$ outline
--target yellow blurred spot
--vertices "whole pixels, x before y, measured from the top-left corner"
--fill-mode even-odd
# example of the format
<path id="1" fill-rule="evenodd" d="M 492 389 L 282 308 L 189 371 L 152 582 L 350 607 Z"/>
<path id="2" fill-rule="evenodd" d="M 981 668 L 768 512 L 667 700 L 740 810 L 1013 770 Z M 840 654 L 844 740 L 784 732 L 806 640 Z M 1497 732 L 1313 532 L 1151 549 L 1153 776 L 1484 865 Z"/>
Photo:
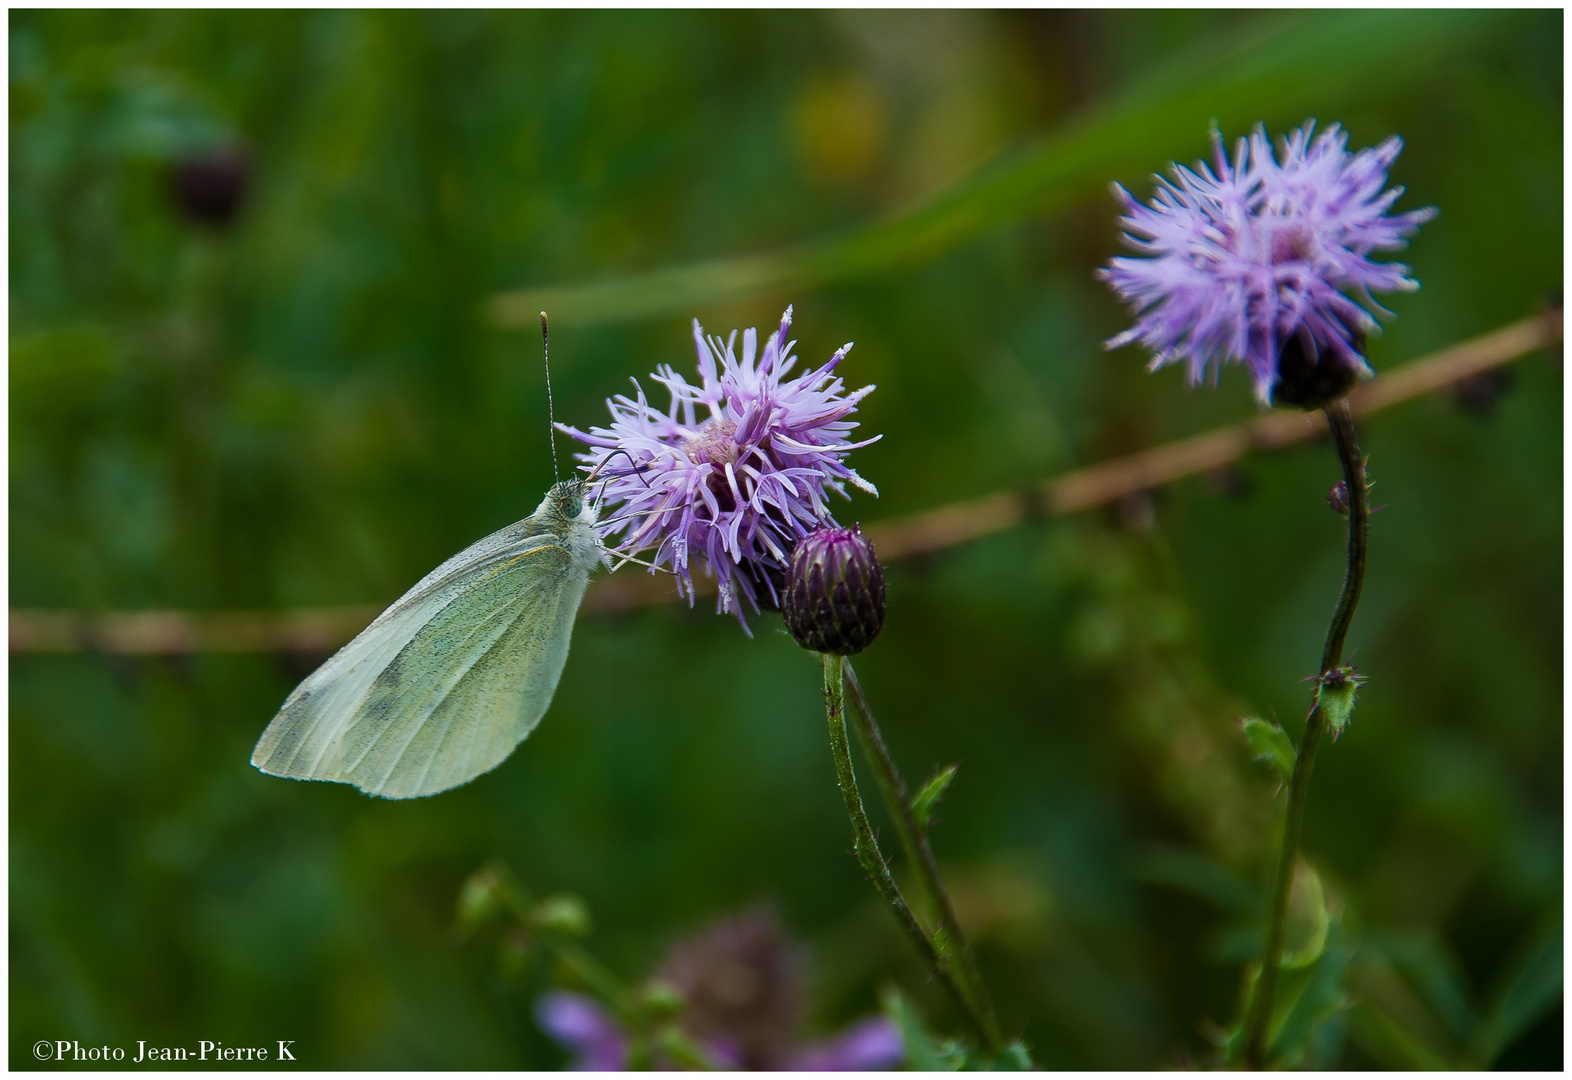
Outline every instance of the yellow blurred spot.
<path id="1" fill-rule="evenodd" d="M 800 91 L 792 109 L 791 126 L 798 157 L 806 173 L 817 182 L 839 187 L 851 186 L 869 174 L 882 157 L 887 137 L 888 112 L 883 96 L 872 82 L 854 72 L 812 79 Z"/>

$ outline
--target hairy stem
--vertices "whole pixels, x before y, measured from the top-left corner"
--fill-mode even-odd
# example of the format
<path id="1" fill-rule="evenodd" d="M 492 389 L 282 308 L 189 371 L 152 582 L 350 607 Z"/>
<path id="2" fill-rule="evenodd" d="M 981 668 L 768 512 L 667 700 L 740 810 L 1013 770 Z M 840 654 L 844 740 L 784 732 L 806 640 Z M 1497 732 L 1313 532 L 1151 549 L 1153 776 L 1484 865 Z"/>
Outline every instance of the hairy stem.
<path id="1" fill-rule="evenodd" d="M 949 948 L 959 960 L 958 978 L 969 1001 L 969 1011 L 976 1021 L 986 1050 L 992 1055 L 1003 1051 L 1003 1041 L 998 1020 L 970 947 L 961 928 L 931 849 L 926 829 L 913 812 L 910 795 L 883 738 L 849 660 L 844 662 L 847 693 L 861 744 L 874 769 L 876 780 L 909 862 L 918 870 L 924 889 L 937 911 Z"/>
<path id="2" fill-rule="evenodd" d="M 1310 777 L 1317 745 L 1326 725 L 1325 711 L 1314 705 L 1307 718 L 1290 783 L 1282 843 L 1273 885 L 1262 965 L 1247 1019 L 1246 1065 L 1259 1069 L 1265 1064 L 1294 868 L 1296 864 Z M 1343 470 L 1348 502 L 1348 556 L 1344 587 L 1326 638 L 1319 674 L 1323 677 L 1340 665 L 1346 640 L 1361 593 L 1366 567 L 1369 516 L 1366 479 L 1348 400 L 1344 398 L 1324 408 Z"/>
<path id="3" fill-rule="evenodd" d="M 861 866 L 890 908 L 896 920 L 926 963 L 933 967 L 962 1010 L 984 1031 L 983 1024 L 947 957 L 923 929 L 903 897 L 880 851 L 861 799 L 851 760 L 848 733 L 845 720 L 844 659 L 838 655 L 822 654 L 824 693 L 830 740 L 839 785 L 853 829 L 855 854 Z"/>

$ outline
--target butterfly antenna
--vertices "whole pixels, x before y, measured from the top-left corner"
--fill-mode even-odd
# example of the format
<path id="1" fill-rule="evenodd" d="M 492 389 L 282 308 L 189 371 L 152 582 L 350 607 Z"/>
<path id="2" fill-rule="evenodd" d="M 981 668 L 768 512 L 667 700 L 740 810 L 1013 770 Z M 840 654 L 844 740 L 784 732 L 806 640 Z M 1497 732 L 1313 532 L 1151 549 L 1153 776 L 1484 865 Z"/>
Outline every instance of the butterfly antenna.
<path id="1" fill-rule="evenodd" d="M 543 358 L 548 399 L 548 433 L 553 464 L 554 482 L 560 483 L 560 474 L 555 443 L 555 432 L 554 411 L 549 370 L 549 326 L 546 312 L 541 311 L 540 316 L 543 344 Z"/>

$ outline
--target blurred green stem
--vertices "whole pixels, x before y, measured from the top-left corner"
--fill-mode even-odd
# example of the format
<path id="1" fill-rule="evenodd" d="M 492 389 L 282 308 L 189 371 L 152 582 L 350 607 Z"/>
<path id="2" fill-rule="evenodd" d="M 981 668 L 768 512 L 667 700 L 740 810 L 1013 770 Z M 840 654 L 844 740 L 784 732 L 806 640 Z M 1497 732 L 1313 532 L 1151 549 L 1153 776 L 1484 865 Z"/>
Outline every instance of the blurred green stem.
<path id="1" fill-rule="evenodd" d="M 1307 718 L 1290 783 L 1282 843 L 1273 886 L 1262 966 L 1247 1019 L 1246 1066 L 1261 1069 L 1266 1059 L 1291 886 L 1297 857 L 1311 772 L 1317 745 L 1327 723 L 1324 709 L 1314 705 Z M 1326 639 L 1319 674 L 1323 678 L 1340 665 L 1347 636 L 1361 593 L 1366 567 L 1369 514 L 1367 484 L 1349 403 L 1346 397 L 1324 408 L 1342 466 L 1348 501 L 1348 556 L 1344 587 Z"/>
<path id="2" fill-rule="evenodd" d="M 855 855 L 865 872 L 888 904 L 896 920 L 925 961 L 935 970 L 960 1007 L 974 1023 L 992 1052 L 998 1052 L 997 1023 L 984 1016 L 969 993 L 963 977 L 959 977 L 950 959 L 952 950 L 943 947 L 925 932 L 902 895 L 880 851 L 861 799 L 852 763 L 845 714 L 845 660 L 838 655 L 822 654 L 824 693 L 830 740 L 838 781 L 853 829 Z"/>
<path id="3" fill-rule="evenodd" d="M 959 980 L 963 985 L 989 1054 L 996 1055 L 1002 1051 L 1004 1044 L 996 1014 L 970 947 L 961 928 L 932 851 L 925 826 L 917 820 L 908 790 L 898 771 L 849 660 L 843 660 L 845 683 L 860 743 L 872 764 L 879 787 L 908 859 L 919 872 L 924 887 L 938 915 L 949 949 L 959 960 Z"/>
<path id="4" fill-rule="evenodd" d="M 630 1067 L 645 1069 L 655 1067 L 650 1055 L 652 1046 L 661 1050 L 680 1067 L 692 1071 L 709 1071 L 718 1067 L 701 1048 L 674 1022 L 651 1023 L 650 1015 L 640 1005 L 638 995 L 614 972 L 582 947 L 553 933 L 540 933 L 537 938 L 570 976 L 599 997 L 635 1036 L 629 1059 Z M 527 929 L 534 927 L 535 900 L 510 874 L 504 896 L 521 926 Z"/>

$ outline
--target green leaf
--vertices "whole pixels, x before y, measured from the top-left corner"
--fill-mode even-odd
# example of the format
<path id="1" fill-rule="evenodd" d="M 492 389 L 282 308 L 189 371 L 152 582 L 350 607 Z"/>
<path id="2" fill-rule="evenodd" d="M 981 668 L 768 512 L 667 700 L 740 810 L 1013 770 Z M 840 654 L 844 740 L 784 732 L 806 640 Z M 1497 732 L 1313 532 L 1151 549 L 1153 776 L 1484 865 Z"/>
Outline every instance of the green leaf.
<path id="1" fill-rule="evenodd" d="M 959 1071 L 967 1061 L 964 1050 L 952 1044 L 942 1043 L 928 1033 L 921 1016 L 913 1004 L 893 985 L 885 988 L 881 996 L 881 1000 L 885 1014 L 900 1034 L 906 1057 L 906 1064 L 913 1071 Z"/>
<path id="2" fill-rule="evenodd" d="M 1275 771 L 1284 784 L 1288 783 L 1291 779 L 1296 760 L 1296 751 L 1291 739 L 1283 729 L 1274 722 L 1256 718 L 1247 718 L 1242 723 L 1243 731 L 1257 759 L 1267 762 Z"/>
<path id="3" fill-rule="evenodd" d="M 559 322 L 606 322 L 694 310 L 762 294 L 795 295 L 805 290 L 896 269 L 907 270 L 1003 224 L 1058 211 L 1117 177 L 1133 178 L 1161 168 L 1171 158 L 1195 157 L 1203 150 L 1207 120 L 1213 118 L 1232 135 L 1263 119 L 1294 123 L 1308 114 L 1330 117 L 1343 104 L 1433 73 L 1440 59 L 1461 45 L 1472 45 L 1503 17 L 1492 10 L 1400 11 L 1374 10 L 1279 14 L 1258 18 L 1228 39 L 1212 40 L 1047 134 L 1008 153 L 952 187 L 912 207 L 849 233 L 819 237 L 779 251 L 720 258 L 566 286 L 533 287 L 494 295 L 486 304 L 490 320 L 503 328 L 534 328 L 543 309 Z"/>
<path id="4" fill-rule="evenodd" d="M 920 827 L 926 828 L 930 822 L 933 809 L 939 800 L 944 794 L 958 771 L 958 764 L 952 764 L 939 771 L 925 783 L 921 789 L 911 798 L 911 809 Z"/>
<path id="5" fill-rule="evenodd" d="M 1035 1071 L 1037 1067 L 1031 1058 L 1029 1048 L 1022 1042 L 1018 1040 L 1005 1047 L 998 1057 L 988 1065 L 988 1071 Z"/>

